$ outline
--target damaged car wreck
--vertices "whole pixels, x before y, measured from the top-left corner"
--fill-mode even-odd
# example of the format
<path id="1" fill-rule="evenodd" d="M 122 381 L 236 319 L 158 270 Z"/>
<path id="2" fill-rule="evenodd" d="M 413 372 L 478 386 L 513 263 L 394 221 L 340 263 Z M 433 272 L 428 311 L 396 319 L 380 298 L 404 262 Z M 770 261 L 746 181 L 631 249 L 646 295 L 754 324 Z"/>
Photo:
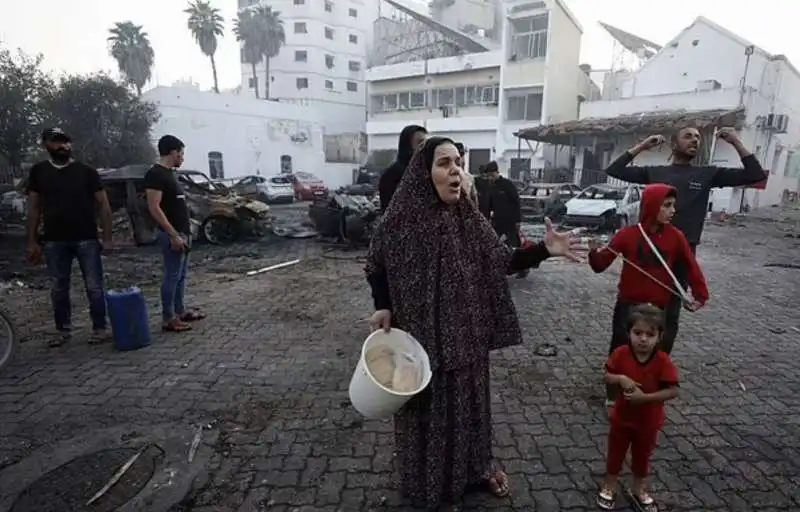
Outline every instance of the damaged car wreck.
<path id="1" fill-rule="evenodd" d="M 183 188 L 190 214 L 193 239 L 217 245 L 229 244 L 246 237 L 261 237 L 271 228 L 272 218 L 270 207 L 263 202 L 250 200 L 236 195 L 228 189 L 213 182 L 202 172 L 188 170 L 176 171 L 178 180 Z M 150 166 L 145 165 L 133 165 L 115 169 L 103 169 L 98 171 L 114 211 L 125 210 L 130 223 L 133 239 L 137 245 L 145 245 L 153 243 L 156 237 L 156 225 L 148 211 L 143 183 L 144 176 Z"/>

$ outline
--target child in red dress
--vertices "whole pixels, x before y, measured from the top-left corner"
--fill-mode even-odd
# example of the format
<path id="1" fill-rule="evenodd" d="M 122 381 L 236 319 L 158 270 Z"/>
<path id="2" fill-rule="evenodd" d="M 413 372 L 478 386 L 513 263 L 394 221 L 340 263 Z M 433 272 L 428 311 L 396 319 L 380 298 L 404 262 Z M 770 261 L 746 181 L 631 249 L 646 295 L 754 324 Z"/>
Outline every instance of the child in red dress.
<path id="1" fill-rule="evenodd" d="M 677 397 L 678 373 L 668 354 L 657 348 L 664 331 L 664 315 L 661 310 L 649 304 L 632 307 L 627 324 L 630 343 L 616 349 L 609 358 L 605 378 L 607 384 L 620 387 L 623 392 L 617 399 L 610 413 L 606 477 L 597 498 L 598 507 L 607 510 L 613 510 L 619 485 L 618 479 L 627 453 L 631 450 L 631 468 L 634 478 L 631 494 L 645 510 L 654 509 L 654 502 L 647 492 L 646 483 L 651 457 L 656 446 L 658 435 L 665 421 L 664 402 Z"/>

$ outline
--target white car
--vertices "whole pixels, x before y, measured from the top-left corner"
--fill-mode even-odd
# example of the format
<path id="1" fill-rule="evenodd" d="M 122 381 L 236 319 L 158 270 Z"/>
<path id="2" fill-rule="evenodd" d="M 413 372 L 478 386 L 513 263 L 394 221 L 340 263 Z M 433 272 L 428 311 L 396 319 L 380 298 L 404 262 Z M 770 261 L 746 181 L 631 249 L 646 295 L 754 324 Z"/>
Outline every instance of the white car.
<path id="1" fill-rule="evenodd" d="M 230 188 L 239 195 L 244 197 L 261 201 L 267 203 L 290 203 L 294 201 L 295 192 L 293 183 L 290 178 L 285 175 L 275 175 L 271 176 L 249 176 L 242 179 Z"/>
<path id="2" fill-rule="evenodd" d="M 598 184 L 587 187 L 572 199 L 566 202 L 566 212 L 562 224 L 569 227 L 583 227 L 606 231 L 613 231 L 638 222 L 642 187 L 638 185 L 626 185 L 618 186 L 606 184 Z"/>

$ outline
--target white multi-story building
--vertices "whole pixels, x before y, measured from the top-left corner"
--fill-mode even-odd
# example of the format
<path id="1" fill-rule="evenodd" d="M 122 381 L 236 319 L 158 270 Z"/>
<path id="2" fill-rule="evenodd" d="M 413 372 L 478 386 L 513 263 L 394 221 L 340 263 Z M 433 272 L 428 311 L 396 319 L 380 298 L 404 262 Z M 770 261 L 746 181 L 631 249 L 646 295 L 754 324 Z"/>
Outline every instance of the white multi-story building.
<path id="1" fill-rule="evenodd" d="M 705 141 L 699 163 L 730 167 L 742 167 L 733 147 L 723 142 L 712 143 L 715 126 L 727 124 L 737 125 L 744 144 L 753 151 L 769 174 L 765 189 L 724 189 L 713 191 L 712 209 L 738 213 L 744 204 L 754 208 L 778 203 L 790 193 L 798 191 L 800 172 L 800 72 L 782 55 L 772 55 L 713 22 L 701 16 L 637 69 L 609 73 L 604 83 L 603 100 L 582 102 L 579 122 L 535 128 L 526 131 L 530 139 L 576 147 L 575 167 L 596 172 L 649 133 L 663 131 L 666 137 L 678 128 L 693 124 L 701 128 Z M 663 165 L 668 162 L 669 149 L 665 147 L 660 151 L 647 152 L 636 158 L 636 165 Z"/>
<path id="2" fill-rule="evenodd" d="M 373 0 L 270 0 L 267 4 L 280 13 L 287 40 L 277 56 L 269 60 L 269 99 L 304 105 L 316 109 L 323 123 L 326 135 L 360 132 L 364 130 L 366 94 L 364 81 L 367 47 L 371 40 L 373 23 L 377 17 L 378 2 Z M 258 83 L 260 97 L 264 99 L 266 88 L 265 80 L 266 66 L 263 62 L 256 67 L 257 80 L 253 80 L 252 66 L 242 60 L 242 94 L 246 95 Z M 263 2 L 263 0 L 238 0 L 240 9 Z"/>
<path id="3" fill-rule="evenodd" d="M 412 22 L 426 30 L 399 30 L 409 47 L 406 61 L 396 58 L 395 62 L 370 68 L 367 72 L 369 98 L 367 130 L 370 152 L 395 149 L 399 132 L 407 124 L 422 124 L 432 133 L 448 136 L 465 144 L 469 149 L 468 164 L 471 172 L 490 160 L 496 160 L 504 173 L 514 164 L 541 167 L 546 165 L 547 153 L 542 146 L 523 144 L 513 135 L 520 129 L 533 124 L 564 121 L 577 118 L 579 101 L 600 94 L 578 65 L 582 27 L 561 0 L 532 1 L 516 0 L 474 6 L 468 0 L 444 0 L 444 10 L 433 16 L 443 20 L 453 17 L 453 23 L 447 25 L 417 15 Z M 428 59 L 419 49 L 424 42 L 431 48 Z M 441 56 L 445 50 L 456 55 Z M 460 1 L 470 4 L 460 9 Z M 384 50 L 378 53 L 398 55 Z M 470 21 L 470 12 L 476 19 Z"/>

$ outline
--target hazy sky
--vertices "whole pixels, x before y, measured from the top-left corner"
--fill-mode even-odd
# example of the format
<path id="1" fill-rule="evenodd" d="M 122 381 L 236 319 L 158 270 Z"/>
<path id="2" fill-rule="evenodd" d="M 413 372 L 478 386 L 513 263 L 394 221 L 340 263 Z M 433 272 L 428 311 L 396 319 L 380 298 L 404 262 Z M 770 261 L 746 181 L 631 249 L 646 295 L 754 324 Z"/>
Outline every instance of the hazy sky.
<path id="1" fill-rule="evenodd" d="M 182 12 L 188 2 L 180 0 L 138 0 L 131 2 L 115 0 L 36 0 L 14 3 L 14 10 L 5 9 L 0 20 L 0 40 L 7 46 L 22 48 L 27 53 L 43 53 L 46 67 L 54 71 L 85 73 L 101 70 L 116 72 L 115 62 L 107 54 L 107 30 L 114 22 L 130 20 L 144 26 L 150 37 L 156 54 L 154 84 L 169 85 L 182 78 L 190 78 L 207 89 L 212 83 L 210 65 L 186 30 L 186 15 Z M 566 0 L 583 25 L 582 62 L 588 62 L 596 69 L 610 66 L 612 49 L 610 38 L 596 22 L 600 20 L 661 44 L 665 43 L 699 15 L 705 16 L 772 53 L 782 53 L 800 67 L 800 47 L 797 37 L 800 3 L 796 0 L 617 0 Z M 232 34 L 226 34 L 218 50 L 217 61 L 221 89 L 238 86 L 241 79 L 238 57 L 238 46 Z M 237 0 L 212 0 L 226 18 L 228 29 L 237 7 Z"/>

